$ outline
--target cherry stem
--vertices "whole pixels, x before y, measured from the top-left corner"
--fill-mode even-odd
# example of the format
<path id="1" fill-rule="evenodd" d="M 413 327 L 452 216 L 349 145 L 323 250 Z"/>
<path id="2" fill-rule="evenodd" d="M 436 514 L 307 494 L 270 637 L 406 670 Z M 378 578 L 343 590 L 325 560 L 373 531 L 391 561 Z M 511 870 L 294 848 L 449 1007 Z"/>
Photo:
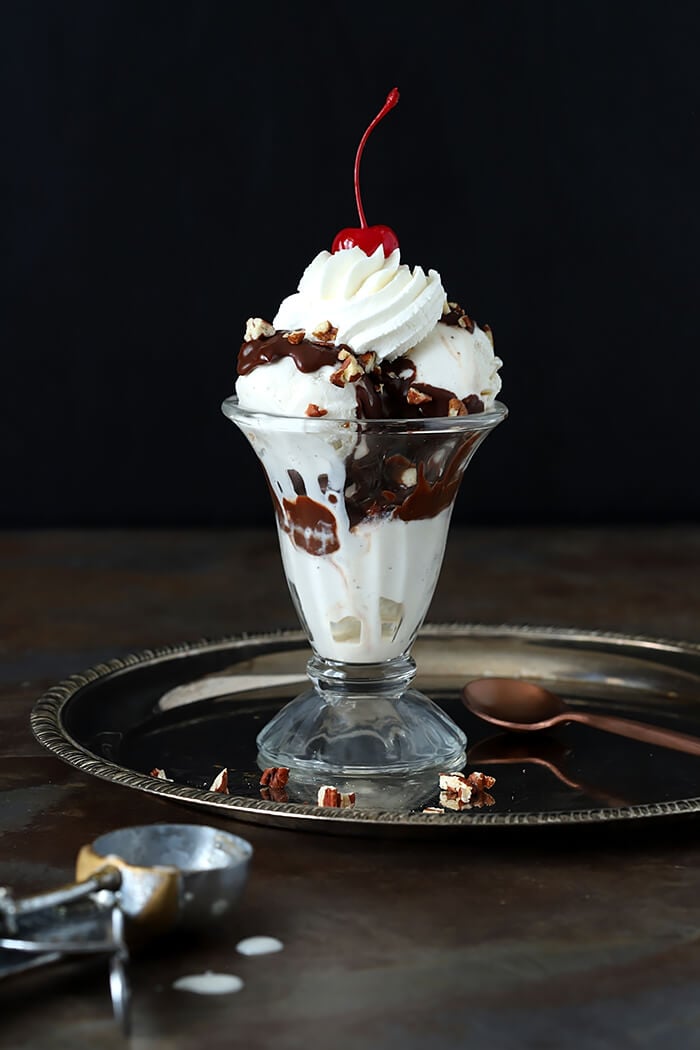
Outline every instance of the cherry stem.
<path id="1" fill-rule="evenodd" d="M 390 92 L 383 107 L 369 125 L 360 142 L 356 155 L 354 169 L 354 182 L 356 202 L 361 228 L 367 228 L 367 223 L 361 199 L 359 178 L 360 162 L 367 139 L 375 127 L 384 117 L 399 101 L 399 89 L 395 87 Z"/>

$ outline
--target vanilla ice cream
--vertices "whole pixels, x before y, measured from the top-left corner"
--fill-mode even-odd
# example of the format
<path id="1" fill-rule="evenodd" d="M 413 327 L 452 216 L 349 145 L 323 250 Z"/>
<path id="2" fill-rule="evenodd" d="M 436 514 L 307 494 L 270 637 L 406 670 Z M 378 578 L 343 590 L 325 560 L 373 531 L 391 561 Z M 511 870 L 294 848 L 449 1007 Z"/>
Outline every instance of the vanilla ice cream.
<path id="1" fill-rule="evenodd" d="M 483 330 L 454 304 L 448 304 L 441 320 L 422 341 L 408 351 L 407 356 L 416 368 L 414 381 L 419 384 L 435 383 L 435 377 L 439 377 L 441 386 L 453 392 L 460 401 L 471 397 L 479 397 L 486 411 L 491 408 L 501 388 L 501 380 L 499 372 L 502 362 L 494 353 L 491 332 L 487 325 Z"/>

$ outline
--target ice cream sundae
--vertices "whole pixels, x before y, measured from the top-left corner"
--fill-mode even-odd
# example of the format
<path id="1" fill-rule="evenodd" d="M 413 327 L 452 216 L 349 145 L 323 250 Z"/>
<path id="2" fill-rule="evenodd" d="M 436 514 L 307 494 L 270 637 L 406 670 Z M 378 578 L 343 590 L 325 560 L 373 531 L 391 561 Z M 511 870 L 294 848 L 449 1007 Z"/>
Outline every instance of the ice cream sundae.
<path id="1" fill-rule="evenodd" d="M 296 604 L 309 630 L 313 647 L 327 657 L 354 662 L 379 662 L 407 650 L 430 601 L 442 560 L 453 496 L 470 453 L 484 430 L 444 434 L 437 459 L 435 445 L 419 433 L 387 455 L 377 450 L 374 430 L 341 429 L 331 421 L 475 417 L 492 409 L 501 384 L 490 328 L 478 326 L 456 302 L 448 300 L 438 272 L 402 264 L 397 238 L 385 227 L 366 227 L 357 181 L 361 230 L 379 230 L 378 243 L 363 247 L 350 229 L 337 236 L 333 252 L 321 251 L 305 270 L 297 291 L 283 301 L 271 322 L 251 317 L 238 358 L 237 405 L 249 413 L 313 419 L 303 442 L 282 428 L 251 424 L 246 430 L 267 472 L 277 511 L 285 569 Z M 383 112 L 395 104 L 399 92 L 391 92 Z"/>
<path id="2" fill-rule="evenodd" d="M 386 226 L 367 226 L 360 194 L 358 167 L 368 135 L 399 99 L 395 88 L 361 140 L 355 163 L 355 190 L 360 227 L 340 231 L 329 250 L 320 251 L 304 271 L 296 291 L 283 300 L 272 319 L 249 318 L 238 357 L 237 393 L 222 406 L 251 442 L 265 470 L 276 512 L 283 563 L 294 604 L 318 659 L 337 665 L 381 665 L 406 658 L 426 614 L 440 571 L 454 499 L 465 469 L 477 445 L 507 413 L 496 399 L 502 385 L 490 327 L 477 324 L 461 304 L 447 295 L 437 270 L 403 264 L 397 236 Z"/>

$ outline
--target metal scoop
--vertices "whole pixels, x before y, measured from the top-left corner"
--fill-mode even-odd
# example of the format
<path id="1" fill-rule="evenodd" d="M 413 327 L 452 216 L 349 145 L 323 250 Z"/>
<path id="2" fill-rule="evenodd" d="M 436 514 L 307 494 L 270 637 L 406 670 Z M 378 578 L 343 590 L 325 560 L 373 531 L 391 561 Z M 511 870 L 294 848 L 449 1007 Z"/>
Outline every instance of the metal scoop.
<path id="1" fill-rule="evenodd" d="M 0 888 L 0 978 L 77 955 L 108 955 L 110 962 L 110 990 L 114 1012 L 125 1033 L 129 1031 L 130 992 L 124 966 L 128 958 L 127 939 L 135 942 L 176 927 L 193 928 L 217 921 L 231 909 L 245 885 L 252 848 L 246 840 L 207 825 L 157 824 L 125 828 L 108 833 L 81 849 L 76 862 L 76 883 L 43 893 L 17 900 L 8 888 Z"/>

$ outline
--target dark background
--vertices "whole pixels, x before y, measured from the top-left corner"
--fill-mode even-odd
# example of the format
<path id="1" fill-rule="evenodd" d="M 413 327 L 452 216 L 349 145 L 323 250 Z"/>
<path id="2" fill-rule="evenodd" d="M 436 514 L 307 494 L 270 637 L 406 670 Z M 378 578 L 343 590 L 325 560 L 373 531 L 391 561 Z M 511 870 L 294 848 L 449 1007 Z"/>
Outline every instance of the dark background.
<path id="1" fill-rule="evenodd" d="M 363 196 L 369 222 L 389 224 L 400 234 L 403 262 L 438 268 L 449 294 L 494 330 L 510 417 L 488 440 L 471 465 L 458 502 L 456 520 L 467 522 L 673 522 L 700 518 L 698 385 L 699 101 L 700 5 L 693 2 L 473 2 L 420 5 L 420 14 L 405 4 L 295 4 L 89 0 L 43 3 L 26 0 L 1 5 L 4 214 L 0 526 L 249 525 L 273 521 L 262 474 L 248 446 L 218 407 L 233 388 L 235 355 L 249 314 L 271 317 L 311 259 L 343 225 L 355 225 L 352 168 L 357 141 L 394 84 L 402 100 L 371 139 L 363 160 Z"/>

